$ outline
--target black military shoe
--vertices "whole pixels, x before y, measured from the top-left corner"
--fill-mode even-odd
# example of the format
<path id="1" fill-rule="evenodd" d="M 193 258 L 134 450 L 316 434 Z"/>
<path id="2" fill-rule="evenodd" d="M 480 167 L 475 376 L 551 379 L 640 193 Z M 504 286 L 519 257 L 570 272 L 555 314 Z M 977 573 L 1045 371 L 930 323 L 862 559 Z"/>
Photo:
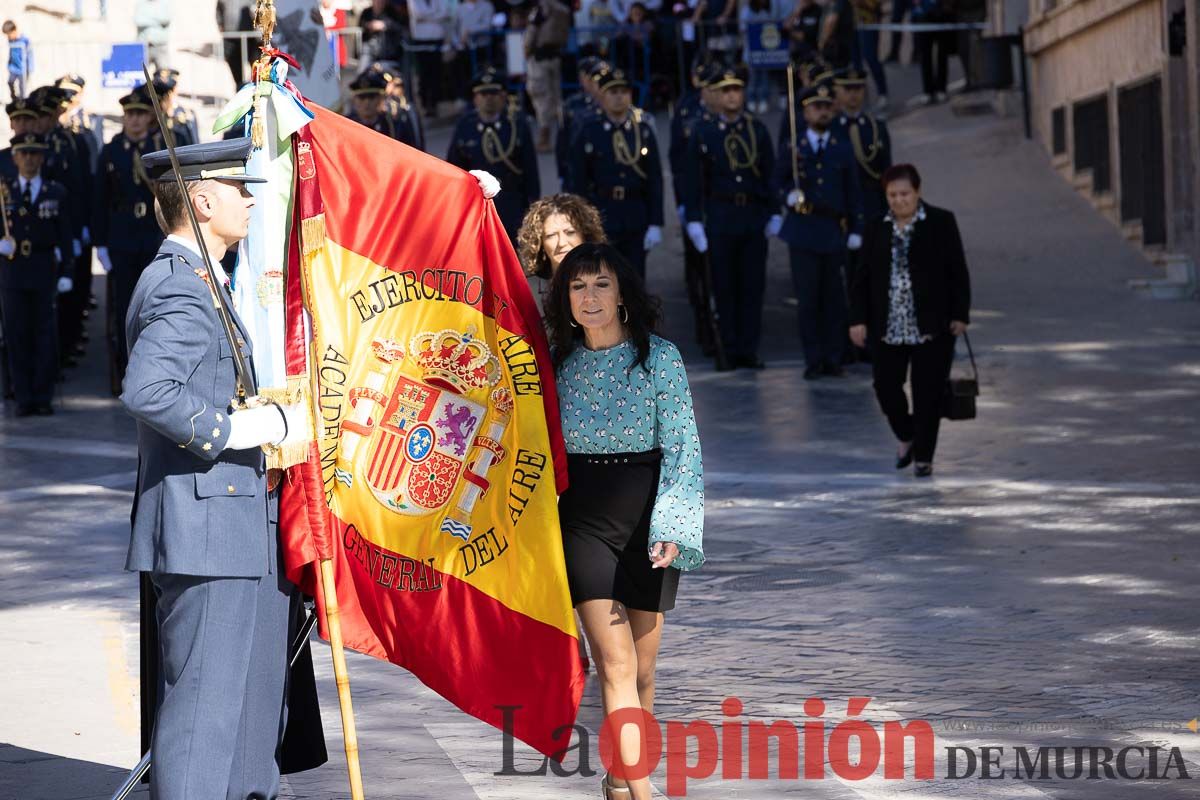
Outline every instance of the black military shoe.
<path id="1" fill-rule="evenodd" d="M 820 378 L 822 374 L 821 368 L 818 366 L 810 366 L 805 369 L 803 376 L 805 380 L 815 380 Z"/>
<path id="2" fill-rule="evenodd" d="M 740 356 L 734 361 L 737 367 L 759 370 L 765 368 L 765 363 L 756 356 Z"/>
<path id="3" fill-rule="evenodd" d="M 822 374 L 834 377 L 845 377 L 845 370 L 839 365 L 832 361 L 823 363 L 821 370 Z"/>
<path id="4" fill-rule="evenodd" d="M 17 407 L 14 414 L 18 417 L 25 417 L 33 415 L 35 412 L 35 406 L 27 404 L 22 404 Z"/>
<path id="5" fill-rule="evenodd" d="M 55 414 L 52 406 L 48 404 L 39 405 L 34 408 L 34 413 L 40 416 L 49 416 Z"/>

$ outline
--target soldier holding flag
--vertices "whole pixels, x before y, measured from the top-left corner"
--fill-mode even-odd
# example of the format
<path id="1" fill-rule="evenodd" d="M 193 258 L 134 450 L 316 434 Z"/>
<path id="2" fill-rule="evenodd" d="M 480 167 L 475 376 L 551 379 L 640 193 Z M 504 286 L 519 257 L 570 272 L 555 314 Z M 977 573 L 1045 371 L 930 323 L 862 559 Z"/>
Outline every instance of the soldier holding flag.
<path id="1" fill-rule="evenodd" d="M 157 625 L 162 688 L 153 730 L 151 798 L 275 797 L 278 792 L 280 743 L 284 728 L 290 616 L 300 597 L 283 574 L 278 545 L 278 493 L 268 488 L 263 447 L 283 444 L 291 431 L 303 431 L 299 408 L 256 403 L 250 346 L 232 303 L 220 258 L 246 235 L 254 199 L 245 184 L 262 180 L 245 174 L 251 140 L 241 139 L 181 147 L 176 151 L 186 194 L 179 190 L 167 150 L 145 154 L 141 163 L 157 194 L 156 214 L 169 235 L 137 282 L 128 313 L 129 359 L 121 401 L 138 423 L 139 465 L 131 540 L 125 569 L 149 573 L 157 599 Z M 231 408 L 243 387 L 252 396 Z"/>

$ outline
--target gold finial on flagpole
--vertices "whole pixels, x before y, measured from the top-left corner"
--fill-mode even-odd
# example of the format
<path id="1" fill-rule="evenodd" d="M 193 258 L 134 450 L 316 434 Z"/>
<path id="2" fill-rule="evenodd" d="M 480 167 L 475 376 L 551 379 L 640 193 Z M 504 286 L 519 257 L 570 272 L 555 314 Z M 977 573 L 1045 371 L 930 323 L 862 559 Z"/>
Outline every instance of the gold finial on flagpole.
<path id="1" fill-rule="evenodd" d="M 260 55 L 252 67 L 252 76 L 257 85 L 265 81 L 269 81 L 271 57 L 268 52 L 271 47 L 271 40 L 276 24 L 276 12 L 274 0 L 257 0 L 252 24 L 261 31 Z M 260 91 L 256 91 L 252 117 L 251 138 L 253 147 L 260 148 L 266 144 L 265 119 L 265 95 Z"/>

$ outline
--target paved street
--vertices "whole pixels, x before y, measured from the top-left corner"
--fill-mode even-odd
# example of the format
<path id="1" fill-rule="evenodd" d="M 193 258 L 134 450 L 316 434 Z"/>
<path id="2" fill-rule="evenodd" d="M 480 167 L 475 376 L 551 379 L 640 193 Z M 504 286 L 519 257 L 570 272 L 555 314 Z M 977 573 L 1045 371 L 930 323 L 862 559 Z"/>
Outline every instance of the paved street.
<path id="1" fill-rule="evenodd" d="M 945 747 L 1004 746 L 999 765 L 1012 771 L 1015 748 L 1161 746 L 1159 775 L 1171 747 L 1180 747 L 1190 776 L 1200 774 L 1200 736 L 1184 726 L 1200 713 L 1200 616 L 1193 598 L 1200 547 L 1198 400 L 1200 321 L 1196 304 L 1148 301 L 1127 290 L 1126 279 L 1153 276 L 1152 268 L 1053 173 L 1043 153 L 1021 137 L 1019 119 L 955 118 L 945 106 L 908 114 L 893 124 L 898 160 L 914 161 L 924 173 L 926 200 L 957 212 L 975 285 L 972 334 L 983 382 L 979 420 L 944 425 L 935 479 L 921 482 L 891 469 L 893 446 L 862 366 L 845 379 L 804 382 L 784 246 L 772 241 L 763 372 L 715 373 L 690 342 L 677 225 L 651 260 L 651 284 L 666 298 L 667 332 L 685 351 L 700 423 L 707 479 L 706 568 L 683 579 L 678 608 L 668 619 L 659 668 L 659 719 L 721 722 L 721 700 L 737 696 L 745 706 L 740 720 L 805 722 L 805 699 L 824 699 L 826 732 L 844 718 L 848 697 L 872 697 L 862 716 L 880 732 L 888 720 L 928 720 L 937 732 L 934 780 L 847 779 L 779 780 L 692 780 L 688 797 L 923 798 L 1200 798 L 1192 780 L 948 780 Z M 7 525 L 0 555 L 0 800 L 106 799 L 138 757 L 136 579 L 122 572 L 135 459 L 131 423 L 105 393 L 100 368 L 90 368 L 64 386 L 63 413 L 52 419 L 0 420 L 0 502 Z M 354 655 L 350 665 L 367 797 L 460 799 L 598 798 L 598 777 L 503 777 L 500 735 L 460 713 L 396 667 Z M 328 648 L 315 646 L 332 761 L 322 769 L 286 780 L 286 798 L 348 798 Z M 589 681 L 580 723 L 597 732 L 600 704 L 595 681 Z M 519 747 L 516 767 L 527 772 L 538 760 Z M 589 765 L 600 770 L 593 735 Z"/>

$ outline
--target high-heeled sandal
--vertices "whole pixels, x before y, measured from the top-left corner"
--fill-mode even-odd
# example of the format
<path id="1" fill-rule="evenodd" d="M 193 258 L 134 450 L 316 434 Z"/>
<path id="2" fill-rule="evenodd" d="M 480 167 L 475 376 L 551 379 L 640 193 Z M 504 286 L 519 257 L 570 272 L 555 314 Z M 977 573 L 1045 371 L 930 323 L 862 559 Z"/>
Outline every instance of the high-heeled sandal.
<path id="1" fill-rule="evenodd" d="M 607 772 L 602 778 L 601 782 L 602 794 L 604 800 L 623 800 L 631 796 L 631 791 L 628 786 L 624 787 L 618 787 L 611 784 Z"/>

